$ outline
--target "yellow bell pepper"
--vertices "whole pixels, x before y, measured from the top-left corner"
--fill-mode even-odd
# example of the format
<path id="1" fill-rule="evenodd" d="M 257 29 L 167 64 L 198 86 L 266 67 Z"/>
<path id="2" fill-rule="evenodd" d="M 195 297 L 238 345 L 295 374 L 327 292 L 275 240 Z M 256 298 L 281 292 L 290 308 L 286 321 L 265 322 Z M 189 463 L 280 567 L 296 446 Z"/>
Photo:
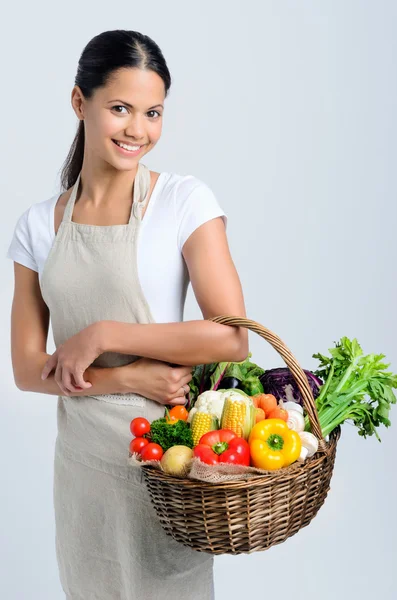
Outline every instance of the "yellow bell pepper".
<path id="1" fill-rule="evenodd" d="M 258 422 L 252 429 L 249 438 L 249 442 L 252 466 L 266 470 L 275 470 L 289 465 L 296 461 L 300 455 L 302 442 L 298 432 L 290 429 L 284 420 L 275 418 L 270 418 Z"/>

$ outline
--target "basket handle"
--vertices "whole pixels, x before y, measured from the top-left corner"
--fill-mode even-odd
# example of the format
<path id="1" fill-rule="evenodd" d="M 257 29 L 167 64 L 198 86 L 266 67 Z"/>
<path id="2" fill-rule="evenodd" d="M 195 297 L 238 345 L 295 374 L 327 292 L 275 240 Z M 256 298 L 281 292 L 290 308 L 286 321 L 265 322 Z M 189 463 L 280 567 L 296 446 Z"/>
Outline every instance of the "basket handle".
<path id="1" fill-rule="evenodd" d="M 257 322 L 246 318 L 226 315 L 221 315 L 207 319 L 207 320 L 230 326 L 244 327 L 263 337 L 281 356 L 291 371 L 293 377 L 303 397 L 303 403 L 311 425 L 311 430 L 319 441 L 319 449 L 328 455 L 328 446 L 323 437 L 314 398 L 305 373 L 285 343 L 274 333 Z"/>

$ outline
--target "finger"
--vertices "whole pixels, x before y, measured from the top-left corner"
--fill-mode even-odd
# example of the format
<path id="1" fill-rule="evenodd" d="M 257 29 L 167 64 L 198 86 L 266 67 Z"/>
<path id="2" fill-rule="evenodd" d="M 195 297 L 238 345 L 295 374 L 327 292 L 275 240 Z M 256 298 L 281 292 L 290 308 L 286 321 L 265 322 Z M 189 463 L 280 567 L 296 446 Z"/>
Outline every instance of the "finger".
<path id="1" fill-rule="evenodd" d="M 173 406 L 178 405 L 182 405 L 186 404 L 186 399 L 183 395 L 183 397 L 180 397 L 174 398 L 171 400 L 166 403 Z"/>
<path id="2" fill-rule="evenodd" d="M 181 387 L 181 394 L 182 392 L 185 396 L 190 392 L 190 388 L 187 384 L 183 384 Z"/>
<path id="3" fill-rule="evenodd" d="M 73 392 L 77 392 L 80 390 L 84 390 L 92 386 L 92 385 L 93 384 L 88 381 L 84 381 L 84 371 L 79 370 L 74 373 L 72 373 L 71 381 L 70 383 L 73 389 L 72 390 Z"/>
<path id="4" fill-rule="evenodd" d="M 181 386 L 186 385 L 187 383 L 187 386 L 192 379 L 193 379 L 191 374 L 189 375 L 187 375 L 181 379 Z"/>
<path id="5" fill-rule="evenodd" d="M 176 371 L 178 375 L 182 376 L 180 377 L 186 376 L 186 375 L 191 373 L 194 367 L 188 366 L 181 366 L 173 369 Z"/>
<path id="6" fill-rule="evenodd" d="M 41 378 L 43 380 L 45 380 L 54 367 L 55 365 L 55 361 L 53 357 L 52 357 L 48 359 L 42 371 Z"/>
<path id="7" fill-rule="evenodd" d="M 72 383 L 75 382 L 75 387 L 81 389 L 86 389 L 92 386 L 93 385 L 89 382 L 84 381 L 84 372 L 82 371 L 78 371 L 72 375 L 73 381 L 72 379 Z"/>
<path id="8" fill-rule="evenodd" d="M 58 362 L 57 365 L 55 372 L 55 380 L 57 383 L 62 393 L 62 395 L 68 396 L 69 392 L 64 388 L 62 378 L 62 370 L 60 362 Z"/>
<path id="9" fill-rule="evenodd" d="M 75 390 L 72 390 L 73 385 L 71 383 L 71 373 L 65 367 L 62 372 L 62 382 L 64 389 L 68 391 L 69 394 L 71 392 Z"/>

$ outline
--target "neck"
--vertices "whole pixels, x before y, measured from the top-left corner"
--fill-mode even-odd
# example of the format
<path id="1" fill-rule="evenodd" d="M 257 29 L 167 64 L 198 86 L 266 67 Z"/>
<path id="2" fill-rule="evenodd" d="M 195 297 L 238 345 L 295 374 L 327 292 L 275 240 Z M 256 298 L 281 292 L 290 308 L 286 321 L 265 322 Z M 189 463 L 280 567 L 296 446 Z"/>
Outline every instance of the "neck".
<path id="1" fill-rule="evenodd" d="M 119 170 L 114 168 L 108 164 L 106 168 L 84 161 L 81 172 L 79 188 L 76 199 L 81 204 L 88 205 L 94 209 L 111 205 L 115 203 L 118 204 L 125 202 L 130 202 L 132 197 L 134 180 L 138 170 L 139 162 L 132 169 L 126 170 Z"/>

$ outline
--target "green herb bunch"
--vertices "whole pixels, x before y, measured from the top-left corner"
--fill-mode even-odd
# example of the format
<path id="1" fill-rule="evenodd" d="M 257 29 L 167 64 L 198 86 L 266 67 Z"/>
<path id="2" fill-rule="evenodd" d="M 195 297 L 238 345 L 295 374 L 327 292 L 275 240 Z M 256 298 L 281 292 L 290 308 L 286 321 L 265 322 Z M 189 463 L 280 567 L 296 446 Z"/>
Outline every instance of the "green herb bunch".
<path id="1" fill-rule="evenodd" d="M 391 365 L 383 362 L 385 354 L 371 354 L 364 356 L 361 346 L 356 339 L 350 340 L 346 337 L 342 337 L 335 347 L 330 349 L 331 358 L 318 353 L 312 356 L 320 360 L 320 368 L 313 373 L 325 382 L 320 389 L 320 393 L 316 400 L 316 405 L 323 436 L 327 435 L 336 427 L 349 419 L 358 427 L 358 434 L 364 437 L 374 435 L 381 441 L 376 428 L 382 424 L 388 428 L 391 424 L 389 417 L 391 405 L 396 403 L 396 397 L 392 390 L 397 387 L 397 375 L 385 370 Z M 305 429 L 310 432 L 310 423 L 306 415 Z"/>
<path id="2" fill-rule="evenodd" d="M 183 445 L 193 449 L 193 440 L 190 425 L 181 419 L 174 423 L 168 423 L 165 417 L 152 421 L 150 428 L 150 435 L 151 441 L 160 445 L 164 451 L 164 452 L 174 445 Z"/>

